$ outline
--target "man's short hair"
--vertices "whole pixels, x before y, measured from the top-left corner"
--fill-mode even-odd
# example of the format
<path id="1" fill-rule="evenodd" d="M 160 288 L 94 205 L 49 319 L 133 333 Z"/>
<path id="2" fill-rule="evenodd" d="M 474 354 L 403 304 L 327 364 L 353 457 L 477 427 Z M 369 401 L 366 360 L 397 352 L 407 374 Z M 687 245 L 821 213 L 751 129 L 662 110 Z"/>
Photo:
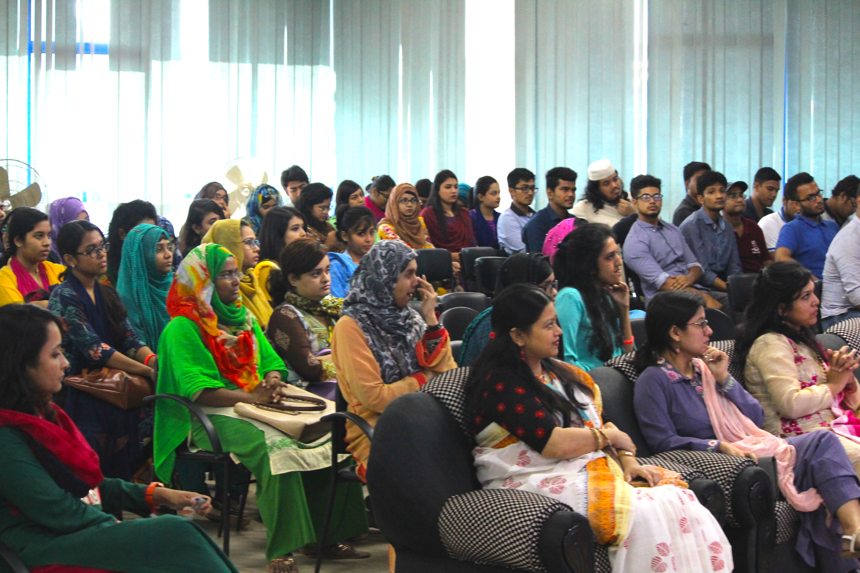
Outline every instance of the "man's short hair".
<path id="1" fill-rule="evenodd" d="M 556 188 L 561 180 L 575 182 L 578 176 L 576 172 L 569 168 L 565 167 L 554 167 L 546 172 L 545 178 L 547 191 Z"/>
<path id="2" fill-rule="evenodd" d="M 720 183 L 725 187 L 727 187 L 728 183 L 725 177 L 722 173 L 715 171 L 709 171 L 699 176 L 696 186 L 697 194 L 702 195 L 704 194 L 704 190 L 709 186 Z"/>
<path id="3" fill-rule="evenodd" d="M 790 200 L 797 201 L 799 198 L 797 194 L 797 189 L 799 186 L 809 184 L 814 182 L 814 178 L 807 172 L 801 172 L 794 175 L 786 181 L 784 192 L 784 197 Z"/>
<path id="4" fill-rule="evenodd" d="M 858 193 L 858 186 L 860 186 L 860 178 L 854 175 L 849 175 L 838 182 L 831 192 L 831 197 L 846 196 L 850 198 L 856 198 Z"/>
<path id="5" fill-rule="evenodd" d="M 693 161 L 689 163 L 684 166 L 683 173 L 684 181 L 687 182 L 698 172 L 703 171 L 711 171 L 710 165 L 706 163 Z"/>
<path id="6" fill-rule="evenodd" d="M 534 173 L 525 168 L 514 168 L 507 176 L 507 183 L 509 188 L 515 188 L 519 182 L 523 181 L 523 182 L 536 179 Z"/>
<path id="7" fill-rule="evenodd" d="M 781 181 L 781 177 L 777 171 L 770 167 L 761 167 L 756 173 L 754 177 L 754 183 L 760 184 L 769 181 Z"/>
<path id="8" fill-rule="evenodd" d="M 281 175 L 281 183 L 282 187 L 286 187 L 287 183 L 291 181 L 298 181 L 306 183 L 309 183 L 309 179 L 307 174 L 299 165 L 292 165 L 292 166 L 283 171 Z"/>
<path id="9" fill-rule="evenodd" d="M 662 183 L 660 179 L 651 175 L 644 174 L 634 177 L 630 182 L 630 188 L 631 196 L 635 199 L 638 197 L 642 189 L 650 187 L 654 187 L 660 190 Z"/>

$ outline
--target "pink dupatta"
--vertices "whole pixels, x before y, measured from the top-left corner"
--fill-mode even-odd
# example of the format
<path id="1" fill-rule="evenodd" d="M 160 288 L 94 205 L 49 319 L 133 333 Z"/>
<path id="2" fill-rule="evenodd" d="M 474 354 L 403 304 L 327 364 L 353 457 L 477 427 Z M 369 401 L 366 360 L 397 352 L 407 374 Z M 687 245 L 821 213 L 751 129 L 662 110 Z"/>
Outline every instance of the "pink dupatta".
<path id="1" fill-rule="evenodd" d="M 717 392 L 715 379 L 710 370 L 702 360 L 694 358 L 694 363 L 700 373 L 703 385 L 703 396 L 711 424 L 718 439 L 730 443 L 742 451 L 756 454 L 758 456 L 772 456 L 776 459 L 777 473 L 777 484 L 786 499 L 796 510 L 806 512 L 814 511 L 824 502 L 814 487 L 799 493 L 794 484 L 794 469 L 796 458 L 796 449 L 786 441 L 758 427 L 748 418 L 742 414 L 736 405 Z"/>

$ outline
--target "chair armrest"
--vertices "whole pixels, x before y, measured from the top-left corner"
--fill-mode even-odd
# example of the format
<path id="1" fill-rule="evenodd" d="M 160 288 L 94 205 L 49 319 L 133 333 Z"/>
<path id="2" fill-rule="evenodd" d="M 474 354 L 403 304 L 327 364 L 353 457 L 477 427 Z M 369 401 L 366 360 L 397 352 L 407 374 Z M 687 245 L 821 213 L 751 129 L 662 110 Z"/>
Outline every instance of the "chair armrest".
<path id="1" fill-rule="evenodd" d="M 29 569 L 9 547 L 2 543 L 0 543 L 0 559 L 7 564 L 11 573 L 28 573 Z"/>
<path id="2" fill-rule="evenodd" d="M 365 419 L 358 415 L 351 412 L 334 412 L 321 418 L 320 421 L 325 422 L 333 422 L 338 419 L 343 419 L 351 422 L 357 426 L 368 439 L 372 441 L 374 429 Z"/>
<path id="3" fill-rule="evenodd" d="M 725 523 L 727 512 L 727 503 L 725 495 L 717 482 L 706 477 L 702 471 L 677 462 L 656 457 L 637 458 L 641 465 L 648 464 L 658 466 L 679 473 L 688 484 L 690 489 L 696 496 L 700 503 L 708 509 L 721 524 Z"/>
<path id="4" fill-rule="evenodd" d="M 143 399 L 144 404 L 154 403 L 158 400 L 167 400 L 175 402 L 187 409 L 192 416 L 200 423 L 206 433 L 212 448 L 212 452 L 216 454 L 222 454 L 223 452 L 220 439 L 214 426 L 205 413 L 198 405 L 184 397 L 170 394 L 165 394 L 162 393 L 148 396 Z"/>
<path id="5" fill-rule="evenodd" d="M 450 557 L 464 561 L 488 564 L 526 571 L 593 571 L 593 535 L 586 518 L 572 511 L 569 506 L 546 496 L 516 490 L 498 489 L 479 489 L 449 498 L 443 507 L 438 519 L 438 528 L 441 541 Z"/>

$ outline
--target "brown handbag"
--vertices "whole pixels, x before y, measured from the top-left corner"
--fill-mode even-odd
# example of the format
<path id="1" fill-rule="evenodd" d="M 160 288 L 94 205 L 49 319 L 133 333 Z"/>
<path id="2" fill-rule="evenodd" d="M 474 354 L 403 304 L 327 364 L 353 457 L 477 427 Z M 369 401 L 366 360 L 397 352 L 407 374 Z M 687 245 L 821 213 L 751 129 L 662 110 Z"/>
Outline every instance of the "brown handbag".
<path id="1" fill-rule="evenodd" d="M 127 411 L 141 406 L 144 398 L 153 394 L 150 382 L 144 377 L 137 375 L 130 374 L 120 369 L 104 367 L 96 370 L 84 370 L 80 375 L 68 376 L 64 379 L 63 383 Z"/>
<path id="2" fill-rule="evenodd" d="M 243 417 L 254 419 L 272 426 L 299 441 L 305 443 L 313 443 L 329 432 L 331 427 L 330 423 L 319 420 L 326 415 L 335 412 L 335 403 L 317 396 L 307 391 L 297 387 L 290 387 L 288 395 L 279 397 L 278 401 L 273 403 L 237 403 L 234 407 L 235 413 Z"/>

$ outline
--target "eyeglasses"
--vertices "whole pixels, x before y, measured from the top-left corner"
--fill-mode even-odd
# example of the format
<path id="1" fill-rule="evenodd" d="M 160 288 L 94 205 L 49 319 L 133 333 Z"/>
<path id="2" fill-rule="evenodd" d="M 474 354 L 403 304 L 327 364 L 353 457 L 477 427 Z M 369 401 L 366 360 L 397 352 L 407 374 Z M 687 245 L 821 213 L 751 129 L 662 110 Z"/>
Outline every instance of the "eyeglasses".
<path id="1" fill-rule="evenodd" d="M 553 291 L 558 291 L 558 281 L 557 280 L 553 281 L 546 281 L 538 286 L 547 293 L 551 293 Z"/>
<path id="2" fill-rule="evenodd" d="M 250 248 L 259 248 L 261 244 L 259 240 L 255 239 L 249 239 L 243 239 L 242 242 L 244 245 Z"/>
<path id="3" fill-rule="evenodd" d="M 225 271 L 215 276 L 216 280 L 223 280 L 230 281 L 239 280 L 243 277 L 243 273 L 239 269 L 231 271 Z"/>
<path id="4" fill-rule="evenodd" d="M 702 320 L 694 322 L 690 322 L 686 324 L 690 325 L 699 326 L 702 330 L 709 326 L 709 321 L 706 319 L 702 319 Z"/>
<path id="5" fill-rule="evenodd" d="M 540 189 L 538 188 L 540 187 L 532 186 L 520 186 L 512 188 L 514 189 L 521 192 L 528 193 L 533 193 Z"/>
<path id="6" fill-rule="evenodd" d="M 78 255 L 85 256 L 92 258 L 98 258 L 107 251 L 108 246 L 104 241 L 99 245 L 92 245 L 84 250 L 83 252 L 77 252 Z"/>
<path id="7" fill-rule="evenodd" d="M 418 199 L 413 197 L 406 197 L 408 198 L 403 198 L 398 201 L 398 204 L 405 205 L 418 205 L 419 203 Z"/>
<path id="8" fill-rule="evenodd" d="M 822 198 L 822 196 L 821 192 L 819 192 L 810 195 L 803 199 L 798 199 L 799 202 L 813 202 L 818 200 Z"/>
<path id="9" fill-rule="evenodd" d="M 637 200 L 648 202 L 655 201 L 653 202 L 658 202 L 662 200 L 663 196 L 662 194 L 642 194 L 637 197 Z"/>

